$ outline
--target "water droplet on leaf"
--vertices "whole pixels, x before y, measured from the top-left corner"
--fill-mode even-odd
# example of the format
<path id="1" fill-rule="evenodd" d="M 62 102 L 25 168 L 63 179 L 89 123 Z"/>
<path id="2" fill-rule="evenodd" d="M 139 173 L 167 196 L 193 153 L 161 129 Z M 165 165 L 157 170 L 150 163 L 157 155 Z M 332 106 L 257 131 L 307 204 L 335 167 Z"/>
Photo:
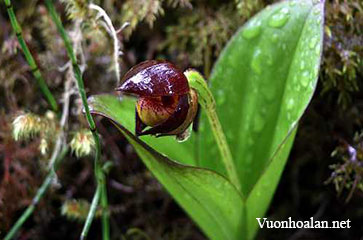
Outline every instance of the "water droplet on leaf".
<path id="1" fill-rule="evenodd" d="M 319 68 L 317 65 L 314 69 L 314 76 L 315 78 L 318 74 Z"/>
<path id="2" fill-rule="evenodd" d="M 270 27 L 280 28 L 284 26 L 285 25 L 289 18 L 289 9 L 287 8 L 282 8 L 271 16 L 268 23 Z"/>
<path id="3" fill-rule="evenodd" d="M 309 71 L 304 71 L 302 74 L 301 79 L 301 83 L 303 87 L 307 87 L 308 83 L 309 83 L 310 77 Z"/>
<path id="4" fill-rule="evenodd" d="M 310 83 L 310 87 L 313 91 L 315 86 L 315 85 L 314 81 L 311 81 Z"/>
<path id="5" fill-rule="evenodd" d="M 286 50 L 286 44 L 284 43 L 282 44 L 281 45 L 282 50 Z"/>
<path id="6" fill-rule="evenodd" d="M 293 7 L 294 6 L 296 5 L 296 2 L 294 1 L 290 1 L 289 6 Z"/>
<path id="7" fill-rule="evenodd" d="M 262 70 L 261 63 L 262 65 L 262 61 L 261 50 L 259 49 L 257 49 L 254 54 L 251 62 L 251 67 L 254 72 L 258 74 L 261 74 Z"/>
<path id="8" fill-rule="evenodd" d="M 257 37 L 261 31 L 261 22 L 256 20 L 252 20 L 245 28 L 242 33 L 243 37 L 247 39 L 251 39 Z"/>
<path id="9" fill-rule="evenodd" d="M 291 110 L 293 108 L 294 104 L 294 100 L 295 99 L 291 98 L 287 101 L 287 105 L 286 106 L 288 110 Z"/>
<path id="10" fill-rule="evenodd" d="M 318 41 L 318 38 L 317 37 L 313 37 L 310 42 L 309 45 L 310 49 L 314 49 Z"/>
<path id="11" fill-rule="evenodd" d="M 278 34 L 276 33 L 275 32 L 272 36 L 272 42 L 276 43 L 278 40 Z"/>
<path id="12" fill-rule="evenodd" d="M 305 62 L 303 59 L 300 64 L 300 70 L 304 70 L 305 68 Z"/>
<path id="13" fill-rule="evenodd" d="M 261 115 L 262 114 L 256 114 L 254 124 L 253 130 L 256 132 L 260 132 L 263 128 L 265 124 L 265 120 L 264 119 Z"/>
<path id="14" fill-rule="evenodd" d="M 320 3 L 320 0 L 313 0 L 313 3 L 314 5 Z"/>
<path id="15" fill-rule="evenodd" d="M 315 49 L 315 53 L 316 55 L 320 55 L 320 46 L 318 45 L 316 45 Z"/>

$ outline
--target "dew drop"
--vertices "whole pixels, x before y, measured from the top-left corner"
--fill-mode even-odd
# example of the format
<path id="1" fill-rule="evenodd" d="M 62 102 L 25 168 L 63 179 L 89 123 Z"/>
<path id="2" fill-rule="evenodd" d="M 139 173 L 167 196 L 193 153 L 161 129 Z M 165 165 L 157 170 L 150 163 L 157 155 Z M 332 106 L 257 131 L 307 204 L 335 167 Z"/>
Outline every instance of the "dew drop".
<path id="1" fill-rule="evenodd" d="M 286 44 L 284 43 L 282 44 L 281 45 L 282 50 L 284 50 L 285 52 L 286 48 Z"/>
<path id="2" fill-rule="evenodd" d="M 293 83 L 296 84 L 298 83 L 298 79 L 296 74 L 293 78 Z"/>
<path id="3" fill-rule="evenodd" d="M 278 34 L 276 33 L 275 32 L 272 36 L 272 42 L 276 43 L 277 41 L 278 43 Z"/>
<path id="4" fill-rule="evenodd" d="M 303 59 L 300 64 L 300 70 L 304 70 L 305 68 L 305 62 Z"/>
<path id="5" fill-rule="evenodd" d="M 319 68 L 317 65 L 314 69 L 314 77 L 318 77 L 317 76 L 319 72 Z"/>
<path id="6" fill-rule="evenodd" d="M 260 132 L 263 128 L 265 124 L 265 120 L 264 119 L 261 115 L 262 114 L 256 114 L 254 123 L 253 130 L 256 132 Z"/>
<path id="7" fill-rule="evenodd" d="M 262 70 L 261 63 L 262 65 L 262 59 L 263 61 L 261 54 L 261 50 L 259 49 L 257 49 L 254 54 L 253 57 L 252 61 L 251 62 L 251 67 L 254 72 L 258 74 L 261 74 Z"/>
<path id="8" fill-rule="evenodd" d="M 294 100 L 295 99 L 291 98 L 287 101 L 287 105 L 286 106 L 288 110 L 291 110 L 293 108 L 294 104 Z"/>
<path id="9" fill-rule="evenodd" d="M 287 8 L 282 8 L 271 16 L 268 23 L 270 27 L 280 28 L 284 26 L 285 25 L 289 18 L 289 9 Z"/>
<path id="10" fill-rule="evenodd" d="M 320 9 L 319 8 L 315 8 L 314 10 L 314 14 L 317 15 L 320 13 Z"/>
<path id="11" fill-rule="evenodd" d="M 293 7 L 294 6 L 296 5 L 296 2 L 294 1 L 290 1 L 289 6 Z"/>
<path id="12" fill-rule="evenodd" d="M 307 87 L 308 83 L 309 83 L 310 77 L 309 71 L 304 71 L 302 74 L 301 79 L 301 83 L 303 87 Z"/>
<path id="13" fill-rule="evenodd" d="M 321 0 L 313 0 L 313 4 L 315 5 L 321 2 L 319 1 Z"/>
<path id="14" fill-rule="evenodd" d="M 296 90 L 299 91 L 301 90 L 301 85 L 300 84 L 296 84 Z"/>
<path id="15" fill-rule="evenodd" d="M 318 38 L 317 37 L 313 37 L 310 42 L 309 45 L 310 49 L 314 49 L 318 41 Z"/>
<path id="16" fill-rule="evenodd" d="M 303 7 L 307 6 L 307 5 L 306 1 L 302 0 L 301 2 L 300 0 L 300 5 Z"/>
<path id="17" fill-rule="evenodd" d="M 320 46 L 318 45 L 316 45 L 315 49 L 315 53 L 316 55 L 320 55 Z"/>
<path id="18" fill-rule="evenodd" d="M 313 91 L 314 90 L 315 84 L 312 80 L 310 83 L 310 87 Z"/>
<path id="19" fill-rule="evenodd" d="M 242 34 L 242 36 L 246 39 L 251 39 L 257 37 L 261 31 L 261 21 L 252 20 L 246 27 L 243 31 Z"/>

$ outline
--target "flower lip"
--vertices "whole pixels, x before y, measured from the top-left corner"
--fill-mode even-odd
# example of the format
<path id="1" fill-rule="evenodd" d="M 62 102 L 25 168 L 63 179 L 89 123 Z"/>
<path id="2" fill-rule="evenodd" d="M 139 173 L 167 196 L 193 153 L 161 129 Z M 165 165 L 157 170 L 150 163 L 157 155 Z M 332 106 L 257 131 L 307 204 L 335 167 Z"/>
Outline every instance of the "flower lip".
<path id="1" fill-rule="evenodd" d="M 188 96 L 186 93 L 185 95 L 183 95 L 179 96 L 178 105 L 175 111 L 166 121 L 159 125 L 144 131 L 142 130 L 147 127 L 146 126 L 142 121 L 139 116 L 137 112 L 136 113 L 136 134 L 137 136 L 148 135 L 150 135 L 148 134 L 160 136 L 173 135 L 175 134 L 169 134 L 169 132 L 171 132 L 179 127 L 185 121 L 188 114 L 189 107 Z"/>
<path id="2" fill-rule="evenodd" d="M 120 91 L 129 94 L 138 96 L 157 97 L 164 96 L 181 95 L 189 93 L 189 87 L 188 82 L 184 74 L 175 66 L 171 63 L 166 61 L 154 60 L 149 60 L 140 63 L 129 70 L 124 76 L 121 81 L 122 85 L 115 90 Z"/>

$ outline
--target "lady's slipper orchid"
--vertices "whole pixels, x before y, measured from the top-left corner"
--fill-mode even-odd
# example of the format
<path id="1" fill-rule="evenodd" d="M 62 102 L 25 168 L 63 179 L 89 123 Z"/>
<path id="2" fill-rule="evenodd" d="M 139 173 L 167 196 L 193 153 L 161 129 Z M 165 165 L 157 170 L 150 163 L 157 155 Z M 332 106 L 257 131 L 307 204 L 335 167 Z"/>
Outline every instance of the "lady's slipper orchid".
<path id="1" fill-rule="evenodd" d="M 149 60 L 136 65 L 125 74 L 122 80 L 122 85 L 116 89 L 126 94 L 134 95 L 138 97 L 136 108 L 136 122 L 135 131 L 137 136 L 152 134 L 158 136 L 175 135 L 180 138 L 184 135 L 184 133 L 192 122 L 196 114 L 198 106 L 198 99 L 196 91 L 190 88 L 187 79 L 183 73 L 172 64 L 166 61 Z"/>

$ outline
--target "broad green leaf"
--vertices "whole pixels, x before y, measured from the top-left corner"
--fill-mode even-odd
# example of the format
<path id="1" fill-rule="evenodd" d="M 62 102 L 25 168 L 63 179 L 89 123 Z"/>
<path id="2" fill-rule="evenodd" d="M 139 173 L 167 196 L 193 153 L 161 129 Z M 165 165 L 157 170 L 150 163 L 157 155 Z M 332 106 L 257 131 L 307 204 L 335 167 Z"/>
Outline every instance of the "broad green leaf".
<path id="1" fill-rule="evenodd" d="M 98 114 L 106 117 L 113 121 L 115 124 L 133 146 L 142 160 L 149 169 L 201 228 L 210 239 L 221 240 L 235 240 L 242 239 L 243 230 L 242 222 L 244 201 L 239 193 L 233 185 L 224 177 L 210 170 L 183 165 L 170 160 L 166 157 L 157 152 L 130 132 L 134 125 L 133 121 L 134 117 L 131 112 L 134 114 L 134 101 L 125 97 L 121 102 L 117 97 L 110 95 L 100 95 L 89 98 L 89 103 L 93 114 Z M 181 148 L 179 154 L 184 154 Z M 186 154 L 184 158 L 189 157 Z"/>
<path id="2" fill-rule="evenodd" d="M 244 196 L 248 195 L 267 167 L 278 148 L 295 126 L 305 110 L 314 92 L 317 80 L 322 44 L 322 32 L 323 2 L 317 1 L 286 1 L 268 7 L 251 19 L 238 31 L 225 48 L 214 67 L 210 81 L 211 89 L 216 99 L 218 114 L 232 152 L 242 187 L 242 192 Z M 224 168 L 219 160 L 219 154 L 207 121 L 204 115 L 201 122 L 199 158 L 200 166 L 225 174 Z M 287 159 L 287 154 L 282 157 Z"/>
<path id="3" fill-rule="evenodd" d="M 246 203 L 247 215 L 247 228 L 248 239 L 252 239 L 256 233 L 259 227 L 258 223 L 256 218 L 263 218 L 267 210 L 276 189 L 287 159 L 296 133 L 296 128 L 287 139 L 285 143 L 281 145 L 279 149 L 276 153 L 269 165 L 262 174 L 249 196 Z"/>
<path id="4" fill-rule="evenodd" d="M 295 126 L 295 122 L 300 118 L 312 96 L 316 83 L 320 63 L 323 35 L 323 27 L 324 5 L 324 1 L 313 1 L 314 4 L 305 5 L 311 7 L 302 28 L 299 40 L 296 46 L 296 50 L 289 68 L 289 72 L 286 82 L 286 88 L 284 91 L 281 109 L 277 122 L 277 127 L 272 144 L 277 144 L 282 137 L 281 133 L 291 134 L 286 141 L 276 153 L 274 148 L 269 152 L 273 154 L 273 160 L 266 163 L 269 165 L 264 170 L 248 196 L 246 207 L 248 209 L 247 216 L 248 238 L 252 240 L 258 229 L 257 217 L 263 217 L 270 203 L 286 162 L 296 132 L 290 128 Z M 302 6 L 301 5 L 291 1 L 290 5 Z M 290 104 L 294 104 L 291 110 Z M 292 121 L 288 119 L 293 117 Z"/>
<path id="5" fill-rule="evenodd" d="M 128 139 L 149 169 L 208 236 L 212 239 L 229 239 L 234 240 L 253 239 L 258 228 L 256 217 L 263 217 L 272 198 L 285 165 L 293 142 L 298 121 L 306 108 L 313 94 L 316 84 L 322 45 L 322 34 L 323 2 L 306 0 L 283 2 L 270 6 L 255 16 L 235 34 L 215 64 L 210 82 L 212 91 L 216 98 L 218 114 L 230 145 L 242 186 L 241 194 L 223 176 L 225 172 L 214 140 L 205 116 L 202 116 L 197 148 L 192 139 L 184 143 L 178 143 L 172 137 L 163 138 L 143 137 L 139 139 L 129 133 L 134 131 L 135 101 L 128 98 L 119 99 L 112 95 L 95 96 L 89 101 L 93 112 L 107 117 L 117 124 L 120 130 Z M 144 142 L 166 156 L 161 155 L 148 146 Z M 206 169 L 191 167 L 197 165 Z M 198 153 L 195 157 L 194 150 Z"/>

